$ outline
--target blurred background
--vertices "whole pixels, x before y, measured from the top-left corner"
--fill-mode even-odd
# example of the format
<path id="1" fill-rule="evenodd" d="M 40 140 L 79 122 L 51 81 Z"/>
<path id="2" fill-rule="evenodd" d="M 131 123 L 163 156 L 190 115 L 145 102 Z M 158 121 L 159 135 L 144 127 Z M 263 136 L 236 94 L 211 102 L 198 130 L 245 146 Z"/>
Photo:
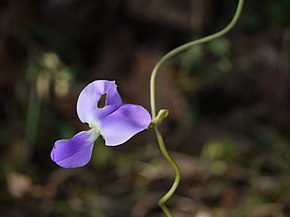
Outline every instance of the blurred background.
<path id="1" fill-rule="evenodd" d="M 164 54 L 178 45 L 220 30 L 232 19 L 237 3 L 232 0 L 105 0 L 0 0 L 0 217 L 46 216 L 51 217 L 160 217 L 164 216 L 156 203 L 172 184 L 174 172 L 161 155 L 152 130 L 140 133 L 125 144 L 114 148 L 104 146 L 101 140 L 96 143 L 92 159 L 85 167 L 77 169 L 61 169 L 50 160 L 50 152 L 56 139 L 67 138 L 88 127 L 79 121 L 76 112 L 76 102 L 79 92 L 90 82 L 97 79 L 116 80 L 119 90 L 124 102 L 140 104 L 149 109 L 149 81 L 152 68 Z M 158 107 L 170 109 L 170 115 L 161 126 L 168 148 L 181 167 L 182 181 L 176 193 L 168 204 L 175 217 L 290 217 L 290 85 L 290 27 L 290 0 L 245 1 L 245 7 L 238 25 L 226 36 L 205 45 L 192 48 L 179 55 L 163 67 L 158 80 Z"/>

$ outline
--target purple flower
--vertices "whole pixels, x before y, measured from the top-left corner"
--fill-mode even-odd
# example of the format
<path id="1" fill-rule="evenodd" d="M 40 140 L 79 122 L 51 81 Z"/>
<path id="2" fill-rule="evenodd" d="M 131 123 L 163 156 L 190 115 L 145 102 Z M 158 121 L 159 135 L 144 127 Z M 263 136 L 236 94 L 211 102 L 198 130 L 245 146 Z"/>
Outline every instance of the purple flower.
<path id="1" fill-rule="evenodd" d="M 88 123 L 91 129 L 87 131 L 83 131 L 78 133 L 70 139 L 64 139 L 56 141 L 51 153 L 51 159 L 60 166 L 66 168 L 75 168 L 83 166 L 88 163 L 91 157 L 94 143 L 97 138 L 101 135 L 105 141 L 105 145 L 110 146 L 116 146 L 125 142 L 138 133 L 144 130 L 149 126 L 151 119 L 149 112 L 141 106 L 132 104 L 122 104 L 122 100 L 117 90 L 117 86 L 114 81 L 98 80 L 91 83 L 84 88 L 80 94 L 77 103 L 77 114 L 82 123 Z M 104 98 L 105 96 L 105 106 L 100 109 L 99 101 Z"/>

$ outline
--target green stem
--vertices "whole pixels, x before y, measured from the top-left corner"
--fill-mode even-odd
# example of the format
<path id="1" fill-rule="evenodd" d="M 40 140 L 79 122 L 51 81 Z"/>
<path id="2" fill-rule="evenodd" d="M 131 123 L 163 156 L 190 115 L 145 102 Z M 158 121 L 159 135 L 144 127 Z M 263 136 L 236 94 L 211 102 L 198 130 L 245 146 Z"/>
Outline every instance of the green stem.
<path id="1" fill-rule="evenodd" d="M 237 8 L 234 16 L 230 23 L 223 29 L 218 32 L 213 34 L 191 42 L 184 44 L 174 49 L 163 56 L 155 66 L 152 72 L 150 82 L 150 95 L 151 113 L 153 121 L 156 117 L 156 88 L 155 90 L 156 83 L 156 79 L 162 65 L 168 60 L 174 56 L 193 46 L 211 41 L 217 38 L 222 36 L 231 30 L 237 22 L 240 16 L 243 6 L 244 0 L 239 0 Z M 175 171 L 175 179 L 171 187 L 167 193 L 160 199 L 158 203 L 167 217 L 173 217 L 173 216 L 167 207 L 165 203 L 169 200 L 174 193 L 179 184 L 181 175 L 179 166 L 172 158 L 169 154 L 167 150 L 163 139 L 161 134 L 156 126 L 154 126 L 155 131 L 160 150 L 165 159 L 171 164 Z"/>
<path id="2" fill-rule="evenodd" d="M 158 143 L 161 151 L 163 155 L 170 164 L 171 164 L 175 171 L 175 179 L 171 187 L 167 193 L 160 199 L 158 203 L 167 217 L 173 217 L 173 216 L 170 212 L 165 204 L 170 198 L 173 195 L 179 184 L 181 176 L 181 172 L 180 169 L 178 165 L 169 154 L 167 150 L 162 136 L 160 132 L 159 131 L 157 126 L 154 127 Z"/>
<path id="3" fill-rule="evenodd" d="M 156 93 L 155 89 L 156 79 L 162 65 L 169 59 L 187 49 L 196 45 L 208 42 L 220 37 L 230 31 L 237 22 L 240 16 L 242 9 L 244 1 L 245 0 L 239 0 L 238 6 L 237 7 L 236 12 L 231 22 L 223 29 L 218 32 L 208 36 L 202 38 L 182 45 L 172 50 L 162 57 L 159 61 L 155 66 L 152 72 L 150 82 L 150 98 L 151 108 L 152 118 L 154 119 L 156 116 Z"/>

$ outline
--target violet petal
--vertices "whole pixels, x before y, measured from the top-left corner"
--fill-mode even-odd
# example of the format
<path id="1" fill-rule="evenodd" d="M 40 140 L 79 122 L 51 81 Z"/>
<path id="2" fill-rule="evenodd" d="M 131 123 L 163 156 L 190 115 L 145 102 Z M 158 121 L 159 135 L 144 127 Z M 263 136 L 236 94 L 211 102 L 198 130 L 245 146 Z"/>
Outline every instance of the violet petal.
<path id="1" fill-rule="evenodd" d="M 114 81 L 100 80 L 92 82 L 85 87 L 81 92 L 78 99 L 77 104 L 77 113 L 81 122 L 85 123 L 89 123 L 98 122 L 99 119 L 111 113 L 122 105 L 122 101 L 120 96 L 117 90 L 117 86 Z M 106 105 L 102 108 L 98 108 L 98 103 L 101 98 L 106 93 Z"/>
<path id="2" fill-rule="evenodd" d="M 83 166 L 88 163 L 91 158 L 94 143 L 95 139 L 93 133 L 94 133 L 93 129 L 88 131 L 84 131 L 80 132 L 70 139 L 64 139 L 56 141 L 54 146 L 51 152 L 51 159 L 57 164 L 62 167 L 67 168 L 75 168 Z"/>
<path id="3" fill-rule="evenodd" d="M 144 108 L 142 106 L 130 104 L 124 104 L 119 108 L 111 114 L 105 117 L 104 119 L 100 120 L 100 133 L 103 137 L 107 146 L 114 146 L 122 144 L 128 140 L 137 133 L 142 131 L 146 129 L 149 125 L 151 121 L 151 117 L 148 111 Z"/>

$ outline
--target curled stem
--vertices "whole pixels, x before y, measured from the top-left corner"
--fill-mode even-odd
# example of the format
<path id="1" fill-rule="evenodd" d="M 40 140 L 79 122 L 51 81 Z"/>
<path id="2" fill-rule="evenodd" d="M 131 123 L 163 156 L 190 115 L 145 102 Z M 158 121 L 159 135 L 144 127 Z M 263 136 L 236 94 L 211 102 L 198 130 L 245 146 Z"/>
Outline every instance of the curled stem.
<path id="1" fill-rule="evenodd" d="M 215 33 L 193 41 L 182 45 L 172 50 L 162 57 L 155 66 L 152 72 L 150 82 L 150 95 L 151 113 L 153 121 L 156 117 L 156 79 L 162 65 L 168 60 L 174 56 L 193 46 L 208 42 L 213 40 L 222 36 L 231 30 L 237 22 L 239 18 L 244 4 L 244 0 L 239 0 L 234 17 L 228 25 L 220 31 Z M 175 179 L 171 187 L 167 193 L 159 200 L 159 205 L 167 217 L 173 217 L 173 216 L 167 207 L 165 203 L 169 200 L 175 191 L 179 184 L 181 175 L 180 173 L 180 169 L 178 165 L 169 154 L 167 150 L 163 139 L 161 134 L 158 129 L 157 125 L 154 125 L 154 127 L 158 143 L 162 154 L 165 158 L 172 166 L 175 171 Z"/>
<path id="2" fill-rule="evenodd" d="M 167 217 L 173 217 L 173 216 L 165 204 L 170 198 L 174 193 L 178 186 L 180 181 L 181 175 L 180 169 L 178 165 L 169 154 L 167 150 L 162 136 L 160 132 L 159 131 L 157 126 L 154 127 L 160 149 L 163 155 L 170 164 L 171 164 L 175 171 L 175 179 L 171 187 L 165 195 L 160 199 L 158 203 Z"/>

